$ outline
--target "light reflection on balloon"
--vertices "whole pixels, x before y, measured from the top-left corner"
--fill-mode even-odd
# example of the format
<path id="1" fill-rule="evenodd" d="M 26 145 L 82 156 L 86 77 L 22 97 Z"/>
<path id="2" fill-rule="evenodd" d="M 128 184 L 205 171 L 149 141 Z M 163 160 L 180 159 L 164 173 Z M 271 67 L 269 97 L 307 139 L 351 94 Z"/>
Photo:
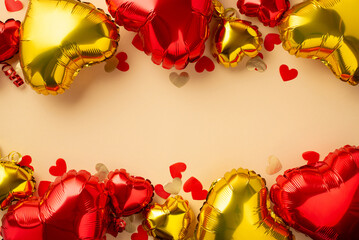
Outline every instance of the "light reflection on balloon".
<path id="1" fill-rule="evenodd" d="M 342 80 L 354 85 L 359 84 L 359 33 L 357 25 L 359 18 L 358 12 L 359 6 L 359 1 L 355 0 L 308 0 L 304 2 L 296 5 L 287 12 L 279 28 L 284 47 L 289 53 L 297 56 L 306 58 L 319 59 L 332 70 L 335 75 Z"/>
<path id="2" fill-rule="evenodd" d="M 277 177 L 277 184 L 273 185 L 270 193 L 274 206 L 275 212 L 284 219 L 287 224 L 317 240 L 346 240 L 359 239 L 359 148 L 350 146 L 345 146 L 329 154 L 323 161 L 310 163 L 307 165 L 292 169 L 286 171 L 283 176 Z"/>
<path id="3" fill-rule="evenodd" d="M 241 240 L 246 239 L 250 240 L 254 239 L 259 240 L 287 240 L 294 239 L 292 234 L 278 217 L 274 213 L 270 211 L 270 205 L 265 180 L 254 172 L 239 168 L 239 169 L 226 173 L 224 177 L 213 183 L 208 194 L 206 201 L 201 209 L 198 219 L 199 221 L 195 235 L 197 240 L 205 240 L 226 239 Z"/>
<path id="4" fill-rule="evenodd" d="M 20 58 L 22 67 L 26 81 L 31 85 L 34 90 L 45 95 L 62 93 L 69 88 L 74 78 L 83 67 L 104 61 L 115 53 L 118 43 L 119 38 L 118 29 L 112 20 L 101 10 L 95 8 L 92 4 L 84 3 L 74 0 L 31 0 L 23 23 L 20 32 Z"/>
<path id="5" fill-rule="evenodd" d="M 147 231 L 149 235 L 155 237 L 156 239 L 171 240 L 185 240 L 191 238 L 193 235 L 196 223 L 195 215 L 189 205 L 188 201 L 184 200 L 181 196 L 176 196 L 168 199 L 166 201 L 163 205 L 157 204 L 157 203 L 149 207 L 149 209 L 145 211 L 145 219 L 143 223 L 143 228 Z"/>

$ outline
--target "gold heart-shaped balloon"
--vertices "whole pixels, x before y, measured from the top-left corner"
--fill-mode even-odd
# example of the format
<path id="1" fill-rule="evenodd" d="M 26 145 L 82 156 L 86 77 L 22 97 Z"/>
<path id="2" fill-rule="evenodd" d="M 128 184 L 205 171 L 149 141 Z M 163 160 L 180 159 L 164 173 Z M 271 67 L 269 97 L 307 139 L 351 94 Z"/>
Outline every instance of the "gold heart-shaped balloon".
<path id="1" fill-rule="evenodd" d="M 359 10 L 359 0 L 308 0 L 295 6 L 286 13 L 279 28 L 284 47 L 289 53 L 299 57 L 319 59 L 330 68 L 335 75 L 342 80 L 354 85 L 359 84 L 359 33 L 357 23 L 359 20 L 358 8 Z"/>
<path id="2" fill-rule="evenodd" d="M 17 200 L 23 199 L 32 195 L 35 190 L 35 181 L 33 177 L 33 171 L 28 167 L 19 165 L 14 162 L 10 161 L 0 161 L 0 208 L 3 210 L 9 207 L 12 201 Z"/>
<path id="3" fill-rule="evenodd" d="M 239 168 L 239 169 L 226 173 L 223 178 L 213 183 L 207 197 L 206 201 L 201 209 L 200 214 L 198 218 L 199 222 L 196 231 L 195 236 L 197 240 L 212 240 L 217 239 L 230 240 L 289 240 L 294 239 L 291 233 L 282 222 L 269 208 L 270 203 L 269 200 L 265 180 L 254 172 Z"/>
<path id="4" fill-rule="evenodd" d="M 257 56 L 262 47 L 261 45 L 263 41 L 257 27 L 251 24 L 250 22 L 241 20 L 236 17 L 236 11 L 233 9 L 224 9 L 223 5 L 217 0 L 212 0 L 215 7 L 215 16 L 220 19 L 215 32 L 214 39 L 214 44 L 212 50 L 214 56 L 217 60 L 217 62 L 222 64 L 226 67 L 235 67 L 242 60 L 244 56 L 254 57 Z"/>
<path id="5" fill-rule="evenodd" d="M 84 3 L 74 0 L 31 0 L 29 4 L 28 10 L 20 31 L 20 56 L 21 64 L 26 80 L 38 93 L 55 95 L 64 91 L 69 88 L 74 78 L 82 68 L 105 60 L 113 55 L 117 48 L 119 37 L 118 28 L 110 18 L 101 10 L 95 8 L 92 4 Z"/>
<path id="6" fill-rule="evenodd" d="M 142 225 L 145 230 L 152 236 L 156 239 L 171 240 L 183 240 L 191 238 L 194 232 L 195 226 L 195 216 L 192 210 L 189 205 L 188 201 L 184 200 L 182 197 L 177 195 L 177 196 L 169 198 L 163 205 L 157 204 L 152 205 L 145 213 L 145 219 Z"/>

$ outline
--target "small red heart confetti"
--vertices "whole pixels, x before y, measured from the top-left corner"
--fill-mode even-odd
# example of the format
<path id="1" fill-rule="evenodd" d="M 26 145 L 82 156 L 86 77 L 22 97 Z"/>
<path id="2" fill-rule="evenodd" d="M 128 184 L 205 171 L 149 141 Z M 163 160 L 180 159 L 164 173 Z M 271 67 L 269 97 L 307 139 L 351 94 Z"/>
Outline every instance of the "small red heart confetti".
<path id="1" fill-rule="evenodd" d="M 21 166 L 25 166 L 31 168 L 33 170 L 35 169 L 31 166 L 32 160 L 31 156 L 27 155 L 26 155 L 22 157 L 20 162 L 18 164 Z"/>
<path id="2" fill-rule="evenodd" d="M 132 43 L 134 47 L 141 51 L 144 51 L 143 44 L 141 38 L 137 33 L 136 35 L 133 39 Z"/>
<path id="3" fill-rule="evenodd" d="M 312 164 L 318 162 L 320 158 L 320 154 L 314 151 L 307 151 L 303 153 L 302 156 L 304 160 L 308 161 L 308 164 Z"/>
<path id="4" fill-rule="evenodd" d="M 193 200 L 205 200 L 207 196 L 208 192 L 208 191 L 203 189 L 201 190 L 192 190 L 192 196 Z"/>
<path id="5" fill-rule="evenodd" d="M 181 162 L 179 162 L 174 164 L 169 167 L 170 171 L 170 173 L 173 179 L 175 178 L 179 178 L 182 179 L 182 172 L 184 172 L 185 171 L 187 167 L 185 163 Z"/>
<path id="6" fill-rule="evenodd" d="M 53 176 L 62 176 L 65 172 L 66 174 L 67 169 L 67 165 L 64 159 L 60 158 L 56 161 L 56 166 L 51 166 L 49 170 L 49 173 Z"/>
<path id="7" fill-rule="evenodd" d="M 23 5 L 21 1 L 11 0 L 5 0 L 5 4 L 7 11 L 11 12 L 15 12 L 19 11 L 23 9 Z"/>
<path id="8" fill-rule="evenodd" d="M 165 199 L 169 198 L 171 194 L 167 193 L 164 189 L 163 185 L 161 184 L 157 184 L 154 189 L 155 189 L 155 193 L 160 197 L 164 199 Z"/>
<path id="9" fill-rule="evenodd" d="M 148 240 L 148 236 L 147 232 L 143 229 L 142 225 L 139 225 L 137 229 L 137 232 L 139 233 L 135 233 L 131 235 L 131 240 Z"/>
<path id="10" fill-rule="evenodd" d="M 256 56 L 258 56 L 262 59 L 264 59 L 264 57 L 262 53 L 258 53 L 258 55 Z"/>
<path id="11" fill-rule="evenodd" d="M 40 181 L 38 188 L 38 193 L 39 197 L 43 197 L 46 192 L 48 189 L 51 183 L 50 181 Z"/>
<path id="12" fill-rule="evenodd" d="M 290 68 L 286 65 L 284 64 L 280 66 L 280 74 L 284 82 L 285 81 L 289 81 L 295 79 L 298 75 L 298 71 L 295 69 L 288 69 Z"/>
<path id="13" fill-rule="evenodd" d="M 281 42 L 280 36 L 279 34 L 269 33 L 271 34 L 267 34 L 264 41 L 264 46 L 267 51 L 273 51 L 275 45 L 277 45 L 281 44 L 282 40 Z"/>
<path id="14" fill-rule="evenodd" d="M 125 72 L 129 70 L 129 65 L 126 61 L 128 57 L 126 53 L 125 52 L 121 52 L 117 54 L 116 57 L 117 58 L 119 62 L 117 66 L 117 69 L 121 71 Z"/>
<path id="15" fill-rule="evenodd" d="M 184 191 L 187 192 L 191 192 L 193 200 L 205 200 L 208 192 L 206 191 L 208 190 L 204 190 L 202 185 L 200 181 L 194 177 L 192 177 L 188 179 L 183 186 Z"/>
<path id="16" fill-rule="evenodd" d="M 199 73 L 204 72 L 202 71 L 207 70 L 209 72 L 213 71 L 215 68 L 215 66 L 212 60 L 206 56 L 204 56 L 200 58 L 195 65 L 195 70 Z"/>

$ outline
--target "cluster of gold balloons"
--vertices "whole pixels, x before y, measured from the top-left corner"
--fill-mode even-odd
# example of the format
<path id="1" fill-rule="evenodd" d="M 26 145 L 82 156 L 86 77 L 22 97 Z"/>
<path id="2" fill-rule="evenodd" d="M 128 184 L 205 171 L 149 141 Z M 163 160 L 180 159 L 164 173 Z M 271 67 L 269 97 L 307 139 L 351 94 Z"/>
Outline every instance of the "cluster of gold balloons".
<path id="1" fill-rule="evenodd" d="M 194 229 L 195 219 L 194 215 L 187 202 L 182 197 L 178 196 L 168 199 L 163 205 L 157 204 L 152 205 L 146 213 L 143 227 L 149 234 L 157 239 L 176 240 L 183 240 L 187 239 L 200 240 L 231 239 L 235 240 L 252 239 L 261 240 L 292 240 L 294 237 L 282 220 L 273 213 L 270 209 L 270 203 L 266 186 L 265 180 L 254 172 L 241 168 L 236 170 L 226 173 L 224 177 L 214 182 L 208 192 L 207 199 L 201 209 L 198 219 L 196 230 Z"/>

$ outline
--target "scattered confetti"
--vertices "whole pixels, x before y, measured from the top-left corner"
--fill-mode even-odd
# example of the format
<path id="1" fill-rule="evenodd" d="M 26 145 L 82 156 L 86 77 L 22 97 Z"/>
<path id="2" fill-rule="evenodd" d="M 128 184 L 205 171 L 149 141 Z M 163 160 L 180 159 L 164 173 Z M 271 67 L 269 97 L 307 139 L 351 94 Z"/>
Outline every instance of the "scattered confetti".
<path id="1" fill-rule="evenodd" d="M 118 61 L 117 57 L 113 57 L 111 58 L 107 60 L 106 59 L 106 63 L 104 67 L 105 71 L 109 73 L 114 71 L 117 67 L 119 63 L 119 59 Z"/>
<path id="2" fill-rule="evenodd" d="M 304 160 L 308 161 L 308 164 L 310 164 L 318 162 L 320 158 L 320 154 L 314 151 L 307 151 L 303 153 L 302 156 Z"/>
<path id="3" fill-rule="evenodd" d="M 64 159 L 59 158 L 56 162 L 56 164 L 55 166 L 51 166 L 49 170 L 49 173 L 53 176 L 62 176 L 65 172 L 66 174 L 67 169 L 67 165 Z"/>
<path id="4" fill-rule="evenodd" d="M 106 179 L 109 172 L 108 168 L 103 164 L 102 163 L 98 163 L 95 168 L 97 172 L 97 173 L 94 175 L 98 177 L 100 182 L 102 182 Z"/>
<path id="5" fill-rule="evenodd" d="M 187 167 L 185 163 L 181 162 L 179 162 L 174 164 L 169 167 L 171 176 L 173 177 L 171 178 L 178 178 L 182 179 L 182 172 L 184 172 L 185 171 Z"/>
<path id="6" fill-rule="evenodd" d="M 117 54 L 116 57 L 117 58 L 119 62 L 117 66 L 117 69 L 121 71 L 125 72 L 129 70 L 129 65 L 126 61 L 128 57 L 126 53 L 125 52 L 121 52 Z"/>
<path id="7" fill-rule="evenodd" d="M 280 74 L 284 82 L 285 81 L 289 81 L 295 79 L 298 75 L 298 71 L 295 69 L 288 69 L 290 68 L 286 65 L 284 64 L 280 66 Z"/>
<path id="8" fill-rule="evenodd" d="M 147 232 L 143 229 L 142 225 L 139 225 L 137 229 L 137 233 L 132 234 L 131 236 L 131 240 L 148 240 L 148 236 Z"/>
<path id="9" fill-rule="evenodd" d="M 204 72 L 202 71 L 207 70 L 209 72 L 213 71 L 215 68 L 215 66 L 212 60 L 206 56 L 204 56 L 200 58 L 195 65 L 195 70 L 199 73 Z"/>
<path id="10" fill-rule="evenodd" d="M 266 173 L 269 175 L 273 175 L 277 173 L 282 169 L 282 165 L 280 161 L 277 157 L 272 155 L 268 159 L 268 163 L 266 169 Z"/>
<path id="11" fill-rule="evenodd" d="M 144 51 L 143 44 L 141 37 L 140 37 L 137 33 L 133 39 L 132 43 L 134 47 L 141 51 Z"/>
<path id="12" fill-rule="evenodd" d="M 19 1 L 13 0 L 5 0 L 5 6 L 7 10 L 7 11 L 11 12 L 15 12 L 19 11 L 23 9 L 23 5 L 21 1 L 17 0 Z"/>
<path id="13" fill-rule="evenodd" d="M 281 40 L 279 34 L 269 33 L 271 34 L 267 34 L 264 41 L 264 46 L 267 51 L 273 51 L 275 46 L 276 45 L 277 45 L 281 44 Z"/>
<path id="14" fill-rule="evenodd" d="M 123 217 L 123 220 L 126 222 L 125 231 L 129 233 L 133 233 L 136 232 L 137 224 L 133 223 L 135 222 L 135 215 L 132 215 L 128 217 Z"/>
<path id="15" fill-rule="evenodd" d="M 155 189 L 155 193 L 160 197 L 164 199 L 168 199 L 166 198 L 170 197 L 171 194 L 166 192 L 164 189 L 163 185 L 159 184 L 157 184 L 154 189 Z"/>
<path id="16" fill-rule="evenodd" d="M 183 87 L 189 80 L 189 74 L 186 72 L 182 72 L 182 73 L 178 75 L 176 72 L 172 72 L 169 76 L 169 78 L 173 85 L 174 85 L 179 88 Z"/>
<path id="17" fill-rule="evenodd" d="M 51 183 L 50 181 L 40 181 L 38 188 L 38 193 L 39 197 L 43 197 L 49 187 Z"/>
<path id="18" fill-rule="evenodd" d="M 179 178 L 177 177 L 173 179 L 172 182 L 167 183 L 164 187 L 164 190 L 168 193 L 175 195 L 177 195 L 180 191 L 182 187 L 182 180 Z"/>
<path id="19" fill-rule="evenodd" d="M 256 57 L 252 58 L 251 58 L 247 61 L 246 66 L 249 71 L 251 71 L 255 70 L 259 72 L 264 72 L 267 68 L 267 66 L 260 56 L 257 55 Z"/>
<path id="20" fill-rule="evenodd" d="M 32 160 L 31 156 L 27 155 L 26 155 L 22 157 L 20 162 L 18 164 L 21 166 L 25 166 L 31 168 L 34 172 L 34 168 L 31 166 Z"/>
<path id="21" fill-rule="evenodd" d="M 207 193 L 208 193 L 207 190 L 204 190 L 202 185 L 200 181 L 194 177 L 190 177 L 185 183 L 183 187 L 184 191 L 187 192 L 191 192 L 193 200 L 202 200 L 206 199 Z"/>

